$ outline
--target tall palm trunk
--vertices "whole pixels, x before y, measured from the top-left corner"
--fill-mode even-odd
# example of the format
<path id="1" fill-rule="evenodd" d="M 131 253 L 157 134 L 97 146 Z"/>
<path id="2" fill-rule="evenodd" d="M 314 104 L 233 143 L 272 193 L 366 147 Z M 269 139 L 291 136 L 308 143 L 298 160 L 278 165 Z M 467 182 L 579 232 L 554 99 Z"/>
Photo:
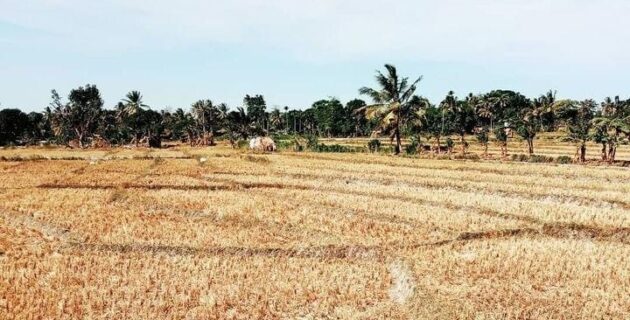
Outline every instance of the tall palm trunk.
<path id="1" fill-rule="evenodd" d="M 616 144 L 614 141 L 613 143 L 609 143 L 609 147 L 608 154 L 607 159 L 608 157 L 608 162 L 612 163 L 613 162 L 615 161 L 616 149 Z"/>
<path id="2" fill-rule="evenodd" d="M 619 129 L 616 129 L 615 131 L 614 140 L 608 143 L 609 145 L 608 157 L 608 161 L 611 163 L 615 161 L 616 152 L 618 139 L 620 134 L 621 133 Z"/>
<path id="3" fill-rule="evenodd" d="M 534 154 L 534 152 L 533 139 L 529 138 L 527 139 L 528 149 L 528 153 L 530 156 Z"/>
<path id="4" fill-rule="evenodd" d="M 500 147 L 501 145 L 501 154 L 503 158 L 507 157 L 508 153 L 508 148 L 507 150 L 508 144 L 507 146 L 507 141 L 502 141 Z"/>
<path id="5" fill-rule="evenodd" d="M 436 140 L 437 145 L 435 151 L 436 149 L 436 153 L 439 154 L 441 153 L 441 146 L 440 139 L 440 135 L 437 135 Z"/>
<path id="6" fill-rule="evenodd" d="M 578 157 L 578 161 L 581 162 L 586 162 L 586 142 L 582 141 L 579 146 L 577 151 Z"/>
<path id="7" fill-rule="evenodd" d="M 402 149 L 402 146 L 400 132 L 400 116 L 398 113 L 396 116 L 396 125 L 394 133 L 396 141 L 395 154 L 400 154 Z"/>
<path id="8" fill-rule="evenodd" d="M 395 154 L 400 154 L 402 149 L 402 145 L 401 140 L 400 131 L 397 127 L 395 130 L 395 137 L 396 141 Z"/>
<path id="9" fill-rule="evenodd" d="M 208 135 L 209 135 L 209 139 L 208 144 L 209 146 L 213 146 L 214 144 L 214 129 L 212 125 L 210 125 L 210 131 Z"/>

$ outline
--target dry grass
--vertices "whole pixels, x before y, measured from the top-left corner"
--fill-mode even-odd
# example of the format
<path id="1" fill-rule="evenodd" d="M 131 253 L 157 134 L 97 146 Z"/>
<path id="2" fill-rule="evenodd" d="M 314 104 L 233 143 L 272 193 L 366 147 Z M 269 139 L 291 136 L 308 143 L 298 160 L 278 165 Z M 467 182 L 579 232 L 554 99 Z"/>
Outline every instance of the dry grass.
<path id="1" fill-rule="evenodd" d="M 624 318 L 630 317 L 630 170 L 624 168 L 512 163 L 424 160 L 363 154 L 278 153 L 254 156 L 222 147 L 198 149 L 182 147 L 156 151 L 123 149 L 80 151 L 57 149 L 1 150 L 5 159 L 38 161 L 0 161 L 0 319 L 48 318 L 136 318 L 140 319 L 285 318 L 421 319 Z"/>

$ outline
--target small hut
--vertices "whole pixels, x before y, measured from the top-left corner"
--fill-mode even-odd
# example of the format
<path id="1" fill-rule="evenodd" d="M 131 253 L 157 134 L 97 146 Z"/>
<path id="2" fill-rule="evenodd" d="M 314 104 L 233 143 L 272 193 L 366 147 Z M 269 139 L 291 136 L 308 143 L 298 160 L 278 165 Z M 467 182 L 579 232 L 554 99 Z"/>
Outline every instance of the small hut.
<path id="1" fill-rule="evenodd" d="M 250 149 L 254 151 L 267 152 L 272 152 L 277 150 L 276 145 L 273 139 L 272 139 L 268 137 L 256 137 L 252 139 L 251 139 L 249 143 L 249 145 Z"/>

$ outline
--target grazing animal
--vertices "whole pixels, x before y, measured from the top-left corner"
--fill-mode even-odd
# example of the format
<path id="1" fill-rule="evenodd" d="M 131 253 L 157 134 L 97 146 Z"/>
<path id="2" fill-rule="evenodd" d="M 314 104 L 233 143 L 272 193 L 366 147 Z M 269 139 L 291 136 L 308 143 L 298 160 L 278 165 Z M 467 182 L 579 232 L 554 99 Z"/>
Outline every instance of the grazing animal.
<path id="1" fill-rule="evenodd" d="M 266 137 L 256 137 L 252 139 L 251 139 L 249 143 L 249 145 L 250 149 L 254 151 L 271 152 L 276 151 L 276 145 L 272 138 Z"/>

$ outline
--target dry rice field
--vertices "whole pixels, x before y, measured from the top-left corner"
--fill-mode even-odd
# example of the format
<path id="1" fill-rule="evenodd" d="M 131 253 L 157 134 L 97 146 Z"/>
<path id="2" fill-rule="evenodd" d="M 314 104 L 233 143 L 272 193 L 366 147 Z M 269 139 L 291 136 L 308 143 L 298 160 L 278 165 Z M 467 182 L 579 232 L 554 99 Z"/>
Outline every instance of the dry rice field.
<path id="1" fill-rule="evenodd" d="M 574 157 L 577 150 L 576 144 L 569 142 L 559 141 L 565 134 L 553 133 L 543 133 L 536 139 L 534 144 L 535 154 L 540 155 L 553 157 L 564 156 Z M 353 147 L 365 147 L 371 138 L 325 138 L 319 140 L 326 144 L 338 144 Z M 510 139 L 508 143 L 508 150 L 509 154 L 527 154 L 527 143 L 517 136 Z M 591 160 L 598 160 L 601 156 L 601 145 L 595 143 L 591 141 L 587 143 L 587 148 L 586 157 Z M 483 154 L 483 148 L 474 136 L 468 135 L 465 140 L 470 144 L 467 152 L 474 153 L 479 155 Z M 623 161 L 630 161 L 630 145 L 622 144 L 617 147 L 616 160 Z M 492 140 L 489 144 L 488 153 L 496 158 L 500 158 L 500 146 Z M 459 137 L 452 136 L 455 144 L 454 151 L 456 153 L 460 151 Z M 387 138 L 380 138 L 382 146 L 389 146 L 391 141 Z M 426 145 L 433 145 L 436 141 L 423 139 L 422 143 Z M 406 145 L 410 142 L 408 139 L 402 139 Z M 442 140 L 442 144 L 446 143 Z"/>
<path id="2" fill-rule="evenodd" d="M 0 150 L 0 156 L 24 156 L 24 161 L 0 161 L 0 318 L 5 319 L 540 319 L 630 319 L 630 170 L 621 167 L 431 160 L 364 154 L 293 153 L 253 154 L 220 146 L 211 148 L 127 149 L 76 151 L 60 149 Z"/>

